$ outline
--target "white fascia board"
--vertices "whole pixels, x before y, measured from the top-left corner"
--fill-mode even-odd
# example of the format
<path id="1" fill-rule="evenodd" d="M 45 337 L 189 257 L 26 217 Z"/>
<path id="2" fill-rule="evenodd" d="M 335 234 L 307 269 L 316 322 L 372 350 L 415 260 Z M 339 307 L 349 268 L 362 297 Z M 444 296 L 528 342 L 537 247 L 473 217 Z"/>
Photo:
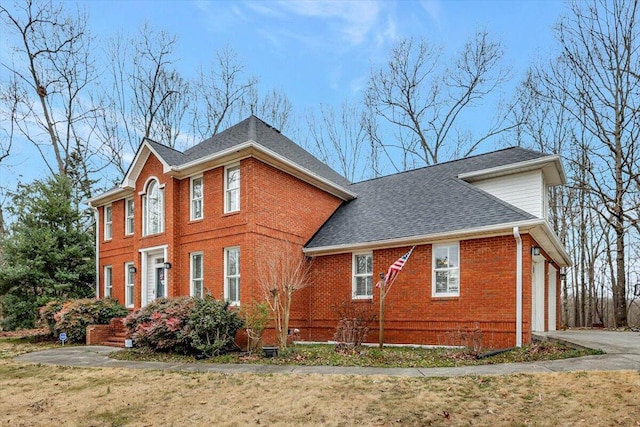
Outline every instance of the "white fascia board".
<path id="1" fill-rule="evenodd" d="M 569 255 L 547 221 L 543 221 L 539 227 L 532 229 L 530 233 L 545 251 L 559 267 L 569 267 L 573 264 Z"/>
<path id="2" fill-rule="evenodd" d="M 484 179 L 493 178 L 523 172 L 542 169 L 549 185 L 561 185 L 566 183 L 566 177 L 560 156 L 556 155 L 552 155 L 526 161 L 475 171 L 463 173 L 457 177 L 469 182 L 472 182 Z"/>
<path id="3" fill-rule="evenodd" d="M 95 208 L 106 205 L 114 201 L 122 199 L 132 194 L 132 190 L 120 187 L 116 187 L 86 201 L 87 205 L 93 208 Z"/>
<path id="4" fill-rule="evenodd" d="M 416 245 L 429 244 L 440 241 L 453 240 L 465 240 L 482 237 L 490 237 L 513 234 L 513 227 L 518 227 L 522 231 L 527 232 L 535 227 L 539 226 L 546 221 L 542 219 L 531 219 L 533 220 L 520 221 L 454 231 L 417 236 L 352 244 L 337 245 L 303 249 L 304 254 L 311 256 L 322 255 L 327 255 L 366 250 L 384 249 Z"/>
<path id="5" fill-rule="evenodd" d="M 276 168 L 293 175 L 302 180 L 310 184 L 320 188 L 344 200 L 350 200 L 356 198 L 356 194 L 322 177 L 252 140 L 250 140 L 244 143 L 236 145 L 227 149 L 182 165 L 171 167 L 170 173 L 175 177 L 179 179 L 192 175 L 194 170 L 199 166 L 206 163 L 214 163 L 220 159 L 220 164 L 229 162 L 231 157 L 236 161 L 240 158 L 253 156 Z"/>
<path id="6" fill-rule="evenodd" d="M 485 238 L 506 235 L 512 235 L 514 227 L 518 227 L 521 234 L 531 234 L 545 251 L 559 267 L 567 267 L 572 265 L 571 259 L 549 224 L 545 219 L 533 219 L 529 220 L 501 224 L 427 235 L 352 244 L 328 246 L 313 248 L 304 248 L 303 252 L 309 256 L 320 256 L 368 250 L 386 249 L 416 245 L 430 244 L 441 241 L 454 240 L 466 240 L 478 238 Z"/>

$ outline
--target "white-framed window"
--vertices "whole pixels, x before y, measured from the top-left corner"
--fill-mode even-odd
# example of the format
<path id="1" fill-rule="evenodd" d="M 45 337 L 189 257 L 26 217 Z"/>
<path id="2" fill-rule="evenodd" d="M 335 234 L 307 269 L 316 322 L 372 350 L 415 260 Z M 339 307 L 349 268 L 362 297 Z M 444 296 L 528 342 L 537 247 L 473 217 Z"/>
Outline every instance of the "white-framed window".
<path id="1" fill-rule="evenodd" d="M 362 253 L 358 254 L 353 254 L 352 263 L 353 268 L 352 293 L 354 299 L 370 299 L 373 295 L 373 258 L 372 253 Z"/>
<path id="2" fill-rule="evenodd" d="M 107 298 L 111 298 L 112 296 L 113 278 L 112 270 L 112 266 L 105 266 L 104 269 L 104 297 Z"/>
<path id="3" fill-rule="evenodd" d="M 232 247 L 230 248 L 225 248 L 225 253 L 224 266 L 225 272 L 224 295 L 224 299 L 229 301 L 234 305 L 240 305 L 240 247 Z"/>
<path id="4" fill-rule="evenodd" d="M 190 207 L 190 216 L 191 220 L 203 219 L 203 176 L 197 177 L 191 178 L 190 183 L 190 198 L 191 202 Z"/>
<path id="5" fill-rule="evenodd" d="M 130 308 L 134 306 L 134 280 L 136 271 L 133 262 L 128 262 L 124 264 L 124 269 L 125 281 L 124 279 L 125 287 L 125 307 Z"/>
<path id="6" fill-rule="evenodd" d="M 224 212 L 226 213 L 240 210 L 240 164 L 225 166 L 225 207 Z"/>
<path id="7" fill-rule="evenodd" d="M 153 179 L 148 183 L 145 194 L 143 196 L 143 236 L 161 233 L 164 231 L 164 189 L 162 188 L 157 180 Z"/>
<path id="8" fill-rule="evenodd" d="M 125 235 L 130 235 L 134 234 L 134 198 L 129 198 L 125 200 Z"/>
<path id="9" fill-rule="evenodd" d="M 201 252 L 191 253 L 191 296 L 201 298 L 204 296 L 203 263 L 203 253 Z"/>
<path id="10" fill-rule="evenodd" d="M 433 256 L 432 295 L 438 297 L 442 297 L 459 296 L 459 285 L 460 269 L 459 242 L 433 245 Z"/>
<path id="11" fill-rule="evenodd" d="M 109 205 L 104 207 L 104 240 L 108 240 L 112 239 L 112 205 Z"/>

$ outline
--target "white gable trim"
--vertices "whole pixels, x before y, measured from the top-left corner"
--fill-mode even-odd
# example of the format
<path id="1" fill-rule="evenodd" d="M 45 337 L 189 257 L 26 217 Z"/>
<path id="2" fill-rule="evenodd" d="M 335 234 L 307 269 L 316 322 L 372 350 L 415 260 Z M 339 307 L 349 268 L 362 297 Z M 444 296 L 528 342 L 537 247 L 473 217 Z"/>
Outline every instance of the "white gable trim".
<path id="1" fill-rule="evenodd" d="M 481 170 L 463 173 L 457 177 L 469 182 L 498 177 L 523 172 L 542 169 L 548 186 L 552 186 L 565 184 L 567 181 L 566 177 L 560 156 L 556 155 L 552 155 L 526 161 L 509 164 Z"/>
<path id="2" fill-rule="evenodd" d="M 356 198 L 356 194 L 311 171 L 252 140 L 246 142 L 178 166 L 172 166 L 168 172 L 175 178 L 182 179 L 200 172 L 248 157 L 254 157 L 274 167 L 298 178 L 331 194 L 344 200 L 350 200 Z"/>
<path id="3" fill-rule="evenodd" d="M 143 141 L 136 154 L 129 169 L 125 175 L 120 186 L 124 188 L 135 188 L 135 184 L 150 155 L 153 154 L 161 163 L 163 167 L 163 172 L 166 173 L 170 171 L 171 167 L 157 152 L 149 143 L 147 137 Z"/>

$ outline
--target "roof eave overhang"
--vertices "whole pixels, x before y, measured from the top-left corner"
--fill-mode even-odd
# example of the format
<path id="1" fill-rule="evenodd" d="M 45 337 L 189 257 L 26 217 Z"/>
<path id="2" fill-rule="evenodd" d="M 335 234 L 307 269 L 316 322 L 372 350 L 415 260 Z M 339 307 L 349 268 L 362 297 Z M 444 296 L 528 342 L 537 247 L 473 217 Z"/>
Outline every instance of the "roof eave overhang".
<path id="1" fill-rule="evenodd" d="M 473 182 L 485 179 L 494 178 L 519 173 L 537 170 L 542 170 L 547 184 L 551 186 L 562 185 L 567 182 L 566 175 L 559 155 L 552 155 L 526 161 L 470 172 L 459 174 L 458 178 L 462 179 L 468 182 Z"/>
<path id="2" fill-rule="evenodd" d="M 85 202 L 90 207 L 95 208 L 101 206 L 107 205 L 115 201 L 120 200 L 129 196 L 133 195 L 133 189 L 125 188 L 121 187 L 117 187 L 103 193 L 100 195 L 90 199 Z"/>
<path id="3" fill-rule="evenodd" d="M 512 235 L 514 227 L 518 227 L 520 232 L 531 234 L 555 263 L 561 267 L 571 266 L 570 258 L 549 226 L 546 220 L 542 219 L 527 220 L 453 231 L 401 238 L 358 243 L 354 244 L 335 245 L 310 248 L 304 248 L 304 253 L 309 256 L 322 256 L 348 252 L 367 251 L 436 243 L 451 240 L 466 240 L 478 238 L 484 238 L 507 235 Z"/>
<path id="4" fill-rule="evenodd" d="M 250 140 L 246 142 L 221 151 L 178 166 L 173 166 L 165 172 L 178 179 L 182 179 L 200 173 L 205 170 L 236 161 L 249 157 L 254 157 L 276 168 L 294 176 L 345 201 L 354 199 L 357 195 L 343 187 L 336 184 L 324 178 L 253 141 Z"/>

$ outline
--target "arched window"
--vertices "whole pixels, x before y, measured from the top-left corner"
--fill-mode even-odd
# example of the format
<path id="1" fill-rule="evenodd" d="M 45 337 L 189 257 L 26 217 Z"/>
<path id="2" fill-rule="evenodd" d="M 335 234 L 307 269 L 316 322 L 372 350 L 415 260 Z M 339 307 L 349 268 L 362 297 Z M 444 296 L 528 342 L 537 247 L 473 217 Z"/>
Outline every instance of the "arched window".
<path id="1" fill-rule="evenodd" d="M 143 197 L 143 234 L 148 235 L 162 233 L 164 230 L 164 191 L 160 186 L 157 180 L 154 179 L 149 182 L 146 192 Z"/>

